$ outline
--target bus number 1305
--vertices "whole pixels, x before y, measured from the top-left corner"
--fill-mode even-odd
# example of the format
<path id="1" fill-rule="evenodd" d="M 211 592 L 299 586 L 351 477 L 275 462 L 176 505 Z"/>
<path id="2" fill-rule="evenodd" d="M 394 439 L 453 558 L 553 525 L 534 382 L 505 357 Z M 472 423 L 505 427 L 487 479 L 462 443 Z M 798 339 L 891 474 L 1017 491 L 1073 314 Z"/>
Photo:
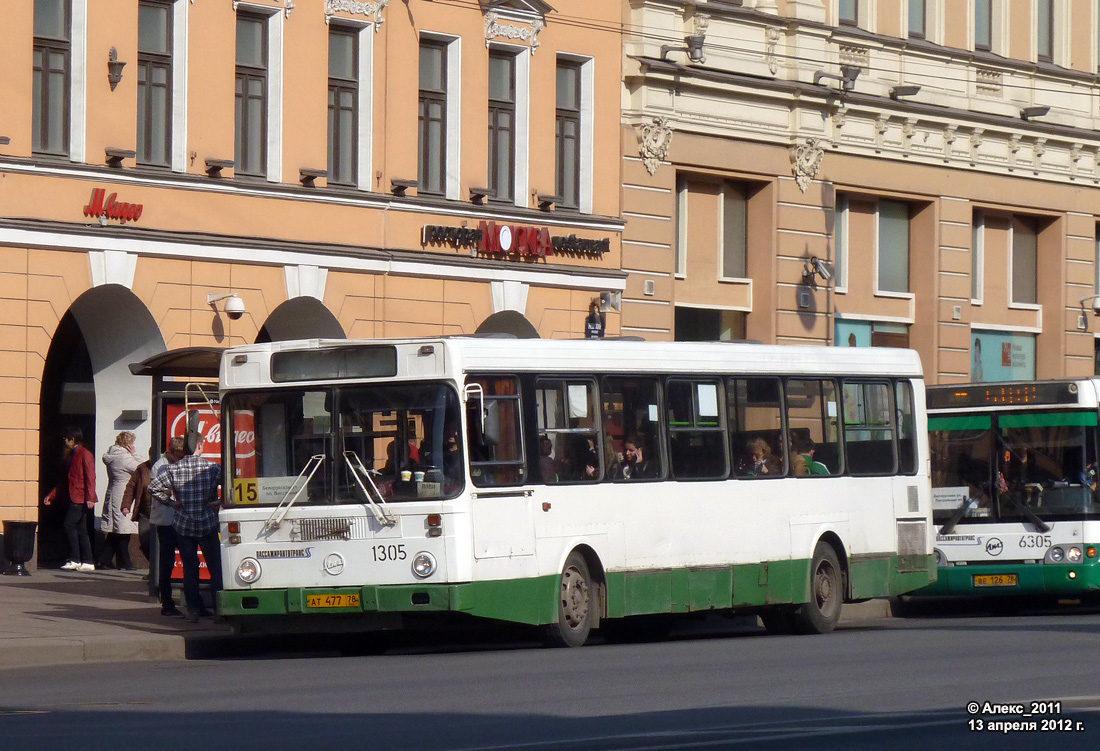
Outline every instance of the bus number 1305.
<path id="1" fill-rule="evenodd" d="M 390 544 L 388 545 L 376 545 L 372 546 L 373 561 L 378 562 L 405 560 L 407 556 L 404 544 Z"/>

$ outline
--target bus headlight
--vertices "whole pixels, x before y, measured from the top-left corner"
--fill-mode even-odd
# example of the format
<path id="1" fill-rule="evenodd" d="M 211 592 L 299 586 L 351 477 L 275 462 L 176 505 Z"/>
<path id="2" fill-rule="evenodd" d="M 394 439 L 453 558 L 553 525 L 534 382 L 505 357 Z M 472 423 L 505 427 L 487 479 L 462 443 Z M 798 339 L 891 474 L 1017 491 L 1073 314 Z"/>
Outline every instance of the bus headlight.
<path id="1" fill-rule="evenodd" d="M 243 583 L 250 584 L 255 582 L 261 577 L 261 567 L 258 561 L 252 558 L 245 558 L 239 564 L 237 570 L 237 576 Z"/>
<path id="2" fill-rule="evenodd" d="M 947 565 L 947 561 L 946 557 L 942 551 L 938 548 L 934 548 L 933 554 L 934 552 L 935 563 L 937 567 L 943 567 Z"/>
<path id="3" fill-rule="evenodd" d="M 1074 563 L 1080 562 L 1082 558 L 1082 551 L 1080 547 L 1076 546 L 1071 546 L 1067 552 L 1067 556 L 1069 560 Z"/>
<path id="4" fill-rule="evenodd" d="M 436 571 L 436 560 L 429 552 L 421 552 L 415 555 L 412 562 L 412 571 L 415 576 L 422 579 L 430 576 Z"/>
<path id="5" fill-rule="evenodd" d="M 1060 547 L 1055 546 L 1048 551 L 1046 558 L 1047 562 L 1060 563 L 1064 561 L 1065 557 L 1065 551 Z"/>

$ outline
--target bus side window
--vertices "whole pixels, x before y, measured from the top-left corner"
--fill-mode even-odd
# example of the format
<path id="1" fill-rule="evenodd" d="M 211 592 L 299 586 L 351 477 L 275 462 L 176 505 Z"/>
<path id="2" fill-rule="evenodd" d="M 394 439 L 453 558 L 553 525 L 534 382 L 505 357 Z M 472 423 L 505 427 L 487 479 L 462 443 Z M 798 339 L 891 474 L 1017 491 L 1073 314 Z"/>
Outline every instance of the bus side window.
<path id="1" fill-rule="evenodd" d="M 605 448 L 608 462 L 608 475 L 611 480 L 656 479 L 664 476 L 658 380 L 647 377 L 604 377 L 602 384 L 602 409 L 604 432 L 611 440 Z"/>
<path id="2" fill-rule="evenodd" d="M 523 451 L 519 389 L 517 379 L 513 377 L 486 376 L 470 379 L 482 386 L 483 397 L 471 396 L 467 403 L 467 443 L 469 447 L 471 476 L 474 484 L 478 486 L 499 485 L 513 485 L 523 483 L 526 474 Z M 499 427 L 499 436 L 484 435 L 481 428 L 482 397 L 485 406 Z"/>
<path id="3" fill-rule="evenodd" d="M 783 438 L 783 419 L 781 383 L 777 377 L 730 378 L 727 383 L 727 416 L 733 469 L 738 477 L 772 478 L 785 476 L 786 464 L 786 442 Z"/>
<path id="4" fill-rule="evenodd" d="M 599 481 L 602 474 L 602 465 L 598 449 L 600 437 L 595 383 L 585 379 L 540 378 L 536 382 L 536 399 L 539 455 L 538 459 L 539 479 L 546 484 Z"/>
<path id="5" fill-rule="evenodd" d="M 719 479 L 725 477 L 728 469 L 725 427 L 720 384 L 713 382 L 698 382 L 670 380 L 667 385 L 666 411 L 668 420 L 670 473 L 675 479 Z"/>
<path id="6" fill-rule="evenodd" d="M 895 428 L 891 389 L 889 383 L 845 381 L 843 387 L 843 412 L 845 453 L 851 474 L 869 476 L 894 474 L 898 465 L 895 449 Z"/>
<path id="7" fill-rule="evenodd" d="M 837 387 L 834 381 L 827 379 L 792 379 L 786 382 L 786 412 L 791 462 L 791 474 L 804 476 L 831 475 L 839 474 L 842 467 L 837 429 L 838 415 Z"/>

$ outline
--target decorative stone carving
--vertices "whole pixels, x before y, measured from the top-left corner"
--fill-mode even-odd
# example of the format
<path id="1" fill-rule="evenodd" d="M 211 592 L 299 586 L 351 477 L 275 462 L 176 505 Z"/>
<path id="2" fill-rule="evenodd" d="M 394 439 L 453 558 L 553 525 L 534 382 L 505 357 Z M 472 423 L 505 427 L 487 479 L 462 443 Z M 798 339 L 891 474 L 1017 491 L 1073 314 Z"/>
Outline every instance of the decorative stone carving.
<path id="1" fill-rule="evenodd" d="M 640 152 L 643 158 L 643 162 L 651 176 L 656 173 L 661 161 L 667 157 L 673 134 L 672 130 L 664 116 L 653 117 L 652 122 L 641 126 Z"/>
<path id="2" fill-rule="evenodd" d="M 1035 174 L 1039 174 L 1041 170 L 1041 158 L 1045 151 L 1046 138 L 1037 138 L 1033 146 L 1033 169 Z"/>
<path id="3" fill-rule="evenodd" d="M 984 129 L 976 128 L 971 131 L 969 138 L 970 156 L 970 163 L 972 166 L 977 163 L 979 150 L 980 146 L 983 141 L 983 137 Z"/>
<path id="4" fill-rule="evenodd" d="M 943 131 L 943 160 L 947 163 L 951 158 L 953 144 L 957 137 L 957 125 L 946 125 Z"/>
<path id="5" fill-rule="evenodd" d="M 777 45 L 781 37 L 780 31 L 777 27 L 765 27 L 765 59 L 769 70 L 773 75 L 777 73 L 778 69 L 778 61 L 775 54 Z"/>
<path id="6" fill-rule="evenodd" d="M 377 33 L 380 29 L 385 20 L 383 14 L 388 5 L 389 0 L 378 0 L 374 2 L 367 0 L 325 0 L 324 9 L 325 23 L 329 24 L 333 16 L 339 12 L 365 16 L 371 20 Z"/>
<path id="7" fill-rule="evenodd" d="M 1072 143 L 1069 152 L 1070 166 L 1070 174 L 1073 179 L 1077 177 L 1079 169 L 1079 162 L 1083 156 L 1083 143 Z"/>
<path id="8" fill-rule="evenodd" d="M 885 141 L 885 136 L 888 130 L 888 119 L 885 115 L 880 115 L 874 120 L 875 142 L 876 151 L 882 151 Z"/>
<path id="9" fill-rule="evenodd" d="M 824 149 L 819 139 L 813 138 L 807 138 L 792 147 L 790 155 L 792 163 L 792 170 L 799 188 L 804 193 L 816 175 L 824 156 Z"/>
<path id="10" fill-rule="evenodd" d="M 1013 134 L 1010 138 L 1008 143 L 1009 153 L 1009 169 L 1011 170 L 1016 167 L 1018 159 L 1018 153 L 1021 148 L 1021 134 Z"/>
<path id="11" fill-rule="evenodd" d="M 530 28 L 500 24 L 498 12 L 492 11 L 486 13 L 484 17 L 485 26 L 486 48 L 493 39 L 500 37 L 528 42 L 533 55 L 540 45 L 538 38 L 539 33 L 545 28 L 545 21 L 539 17 L 530 21 Z"/>
<path id="12" fill-rule="evenodd" d="M 914 118 L 907 118 L 902 126 L 903 146 L 904 153 L 908 154 L 911 148 L 913 140 L 917 133 L 917 120 Z"/>

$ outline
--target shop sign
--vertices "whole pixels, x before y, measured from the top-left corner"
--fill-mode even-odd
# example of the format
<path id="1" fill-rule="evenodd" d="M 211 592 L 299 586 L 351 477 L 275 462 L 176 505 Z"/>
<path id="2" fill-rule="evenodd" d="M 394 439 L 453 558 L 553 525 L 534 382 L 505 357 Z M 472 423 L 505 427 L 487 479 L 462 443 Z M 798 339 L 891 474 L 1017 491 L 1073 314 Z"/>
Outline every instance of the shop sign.
<path id="1" fill-rule="evenodd" d="M 424 225 L 422 232 L 422 244 L 450 246 L 459 249 L 470 249 L 476 255 L 516 255 L 536 258 L 557 255 L 575 255 L 599 257 L 610 250 L 610 238 L 595 240 L 580 238 L 573 234 L 566 236 L 551 236 L 548 228 L 522 225 L 498 224 L 494 222 L 481 221 L 477 228 Z"/>
<path id="2" fill-rule="evenodd" d="M 143 204 L 120 202 L 116 200 L 117 193 L 112 193 L 105 198 L 105 189 L 99 188 L 94 188 L 91 193 L 90 201 L 83 209 L 84 216 L 101 220 L 112 219 L 124 224 L 128 221 L 137 221 L 141 216 L 143 209 Z"/>

